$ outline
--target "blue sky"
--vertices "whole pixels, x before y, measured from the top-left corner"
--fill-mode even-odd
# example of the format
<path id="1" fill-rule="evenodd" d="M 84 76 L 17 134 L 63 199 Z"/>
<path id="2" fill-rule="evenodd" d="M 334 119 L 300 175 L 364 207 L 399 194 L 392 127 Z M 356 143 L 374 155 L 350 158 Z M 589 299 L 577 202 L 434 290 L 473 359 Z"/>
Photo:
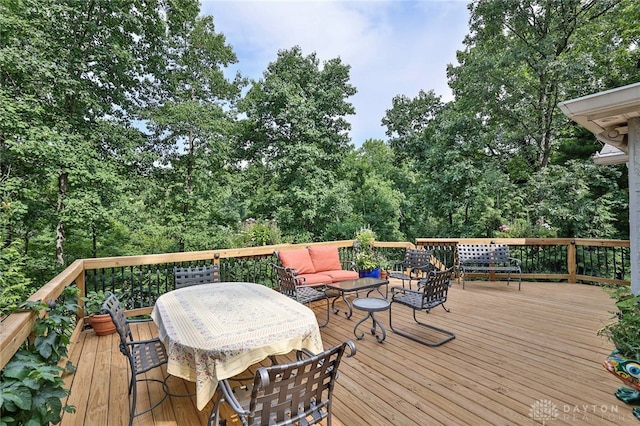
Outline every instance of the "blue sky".
<path id="1" fill-rule="evenodd" d="M 294 1 L 202 0 L 202 14 L 213 15 L 216 32 L 223 33 L 240 61 L 233 69 L 252 79 L 261 78 L 269 63 L 276 59 L 278 50 L 300 46 L 305 56 L 315 52 L 321 62 L 339 56 L 343 63 L 351 66 L 350 81 L 358 90 L 357 94 L 348 99 L 355 107 L 356 115 L 347 117 L 352 126 L 351 135 L 353 143 L 358 147 L 368 138 L 386 139 L 381 121 L 394 96 L 403 95 L 413 98 L 422 90 L 432 90 L 446 101 L 451 100 L 452 96 L 447 84 L 446 64 L 457 64 L 455 51 L 463 49 L 462 41 L 468 30 L 467 0 L 437 0 L 344 1 L 336 0 L 314 1 Z"/>

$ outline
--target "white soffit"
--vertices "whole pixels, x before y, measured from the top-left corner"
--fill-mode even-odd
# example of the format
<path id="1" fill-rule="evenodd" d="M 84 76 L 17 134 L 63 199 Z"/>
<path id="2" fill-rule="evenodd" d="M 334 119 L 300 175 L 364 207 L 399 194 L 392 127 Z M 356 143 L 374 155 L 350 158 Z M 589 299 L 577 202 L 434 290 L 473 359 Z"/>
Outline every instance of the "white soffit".
<path id="1" fill-rule="evenodd" d="M 560 108 L 566 116 L 590 131 L 602 142 L 616 148 L 624 154 L 628 154 L 628 142 L 627 138 L 628 130 L 627 123 L 630 118 L 640 117 L 640 82 L 629 85 L 559 103 Z M 620 154 L 614 155 L 614 152 L 607 152 L 603 149 L 599 155 L 604 156 L 621 156 Z M 617 162 L 626 162 L 628 158 L 623 160 Z M 608 162 L 606 164 L 616 164 Z"/>
<path id="2" fill-rule="evenodd" d="M 597 153 L 593 157 L 594 163 L 601 165 L 607 165 L 624 164 L 628 162 L 629 158 L 628 154 L 621 151 L 617 148 L 613 146 L 608 144 L 604 144 L 602 149 Z"/>

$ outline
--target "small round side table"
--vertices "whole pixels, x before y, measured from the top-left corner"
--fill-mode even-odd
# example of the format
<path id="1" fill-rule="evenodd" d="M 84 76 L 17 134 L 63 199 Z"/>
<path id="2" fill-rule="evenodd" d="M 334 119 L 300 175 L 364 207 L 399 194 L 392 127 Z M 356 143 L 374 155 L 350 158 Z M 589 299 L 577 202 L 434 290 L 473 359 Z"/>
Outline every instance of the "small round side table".
<path id="1" fill-rule="evenodd" d="M 382 298 L 368 297 L 357 298 L 352 301 L 353 308 L 367 312 L 367 315 L 356 324 L 354 328 L 354 334 L 359 341 L 364 337 L 364 333 L 357 334 L 357 328 L 365 321 L 369 318 L 371 318 L 373 322 L 371 330 L 371 334 L 376 336 L 376 340 L 381 343 L 386 339 L 386 332 L 382 324 L 375 317 L 374 313 L 377 312 L 388 310 L 390 306 L 390 302 L 387 300 Z M 382 333 L 380 337 L 376 332 L 377 327 L 379 327 Z"/>

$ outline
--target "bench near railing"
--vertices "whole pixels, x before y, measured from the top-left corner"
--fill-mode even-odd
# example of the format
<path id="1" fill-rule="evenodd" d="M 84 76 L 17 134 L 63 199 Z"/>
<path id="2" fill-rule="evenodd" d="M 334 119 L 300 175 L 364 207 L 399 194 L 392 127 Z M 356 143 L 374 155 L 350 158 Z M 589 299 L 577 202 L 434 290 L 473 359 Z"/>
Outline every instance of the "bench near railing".
<path id="1" fill-rule="evenodd" d="M 465 279 L 467 274 L 476 272 L 479 273 L 486 273 L 497 272 L 506 273 L 509 283 L 512 273 L 518 273 L 518 290 L 521 290 L 521 261 L 510 256 L 509 247 L 505 244 L 457 244 L 456 249 L 458 264 L 457 263 L 458 272 L 462 280 L 462 288 L 465 289 Z"/>
<path id="2" fill-rule="evenodd" d="M 283 245 L 193 252 L 77 260 L 35 293 L 29 300 L 55 300 L 66 286 L 77 284 L 82 296 L 89 290 L 99 289 L 108 290 L 118 289 L 141 295 L 130 300 L 128 315 L 149 314 L 157 296 L 173 289 L 173 267 L 219 262 L 222 281 L 254 281 L 273 287 L 276 281 L 272 269 L 267 265 L 273 261 L 272 254 L 274 250 L 305 247 L 311 244 Z M 610 240 L 558 239 L 418 239 L 415 245 L 409 242 L 386 242 L 376 241 L 374 245 L 389 261 L 402 261 L 406 248 L 424 247 L 433 251 L 432 261 L 438 268 L 456 264 L 455 249 L 457 243 L 508 244 L 512 255 L 522 261 L 523 279 L 540 280 L 560 280 L 629 285 L 630 279 L 629 256 L 629 241 Z M 0 368 L 4 367 L 31 333 L 36 317 L 30 312 L 19 312 L 4 318 L 0 328 Z M 313 244 L 338 246 L 341 258 L 345 260 L 353 260 L 353 239 Z M 71 341 L 77 341 L 79 333 L 84 329 L 84 314 L 82 306 L 78 312 L 78 323 Z"/>

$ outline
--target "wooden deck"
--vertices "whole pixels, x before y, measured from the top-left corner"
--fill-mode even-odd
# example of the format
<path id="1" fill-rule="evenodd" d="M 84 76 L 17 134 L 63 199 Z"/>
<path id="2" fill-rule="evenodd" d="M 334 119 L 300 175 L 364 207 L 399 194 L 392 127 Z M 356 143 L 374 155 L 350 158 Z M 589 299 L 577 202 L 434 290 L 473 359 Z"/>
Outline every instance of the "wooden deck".
<path id="1" fill-rule="evenodd" d="M 387 339 L 380 345 L 369 333 L 359 342 L 353 336 L 353 326 L 363 315 L 357 310 L 351 319 L 332 314 L 329 326 L 322 329 L 325 347 L 350 338 L 357 344 L 356 357 L 343 359 L 334 399 L 334 424 L 351 425 L 490 425 L 573 424 L 606 425 L 637 424 L 630 407 L 618 401 L 613 394 L 622 383 L 604 370 L 601 364 L 613 347 L 607 340 L 596 335 L 596 331 L 609 320 L 613 302 L 605 291 L 598 287 L 563 283 L 523 283 L 521 292 L 514 283 L 469 281 L 464 291 L 457 282 L 449 293 L 449 314 L 439 307 L 423 318 L 432 324 L 455 332 L 458 338 L 438 348 L 426 347 L 389 331 L 387 312 L 377 314 L 387 329 Z M 62 425 L 126 425 L 128 420 L 127 375 L 126 358 L 119 353 L 116 335 L 100 337 L 87 330 L 72 352 L 72 360 L 78 369 L 76 374 L 66 378 L 71 390 L 69 403 L 76 406 L 77 413 L 64 415 Z M 196 411 L 194 399 L 188 398 L 169 398 L 152 412 L 136 419 L 136 425 L 205 425 L 212 403 L 201 412 Z M 409 308 L 394 307 L 394 325 L 415 328 Z M 193 388 L 193 384 L 172 377 L 168 383 L 176 394 Z M 156 331 L 152 323 L 135 326 L 140 338 L 151 337 Z M 139 388 L 139 407 L 145 407 L 148 392 Z"/>

